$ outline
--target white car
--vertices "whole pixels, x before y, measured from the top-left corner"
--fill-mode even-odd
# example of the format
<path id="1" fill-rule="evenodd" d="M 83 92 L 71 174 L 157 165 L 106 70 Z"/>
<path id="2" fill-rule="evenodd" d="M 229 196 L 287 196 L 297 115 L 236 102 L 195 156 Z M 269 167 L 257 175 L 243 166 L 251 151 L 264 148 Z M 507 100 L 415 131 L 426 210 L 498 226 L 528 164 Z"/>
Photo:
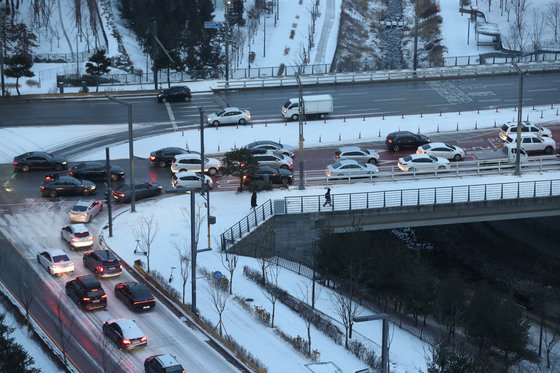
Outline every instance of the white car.
<path id="1" fill-rule="evenodd" d="M 280 168 L 290 170 L 293 168 L 293 160 L 291 157 L 275 152 L 269 150 L 265 153 L 259 154 L 254 154 L 254 156 L 258 162 L 259 166 L 268 166 L 272 168 Z"/>
<path id="2" fill-rule="evenodd" d="M 110 320 L 103 323 L 103 332 L 106 337 L 113 341 L 118 348 L 122 350 L 126 350 L 138 347 L 142 347 L 147 345 L 147 338 L 141 330 L 133 320 L 123 319 L 117 319 L 113 320 Z"/>
<path id="3" fill-rule="evenodd" d="M 534 152 L 544 152 L 547 154 L 552 154 L 556 148 L 555 141 L 550 137 L 542 137 L 535 133 L 528 133 L 526 132 L 521 134 L 521 146 L 527 153 Z M 510 133 L 506 138 L 505 142 L 508 143 L 516 144 L 517 134 L 515 133 Z"/>
<path id="4" fill-rule="evenodd" d="M 192 171 L 182 171 L 184 172 L 179 172 L 172 174 L 172 180 L 171 184 L 173 188 L 179 188 L 179 187 L 187 189 L 201 189 L 201 178 L 200 174 Z M 204 180 L 209 184 L 210 190 L 213 186 L 213 180 L 208 176 L 204 174 Z"/>
<path id="5" fill-rule="evenodd" d="M 62 240 L 68 242 L 71 249 L 74 249 L 93 246 L 93 237 L 90 233 L 87 227 L 83 224 L 74 224 L 63 227 L 61 230 L 61 236 Z"/>
<path id="6" fill-rule="evenodd" d="M 216 113 L 208 115 L 207 119 L 208 123 L 217 126 L 223 124 L 237 124 L 244 125 L 248 123 L 251 119 L 251 115 L 249 111 L 245 109 L 240 109 L 236 107 L 226 107 Z"/>
<path id="7" fill-rule="evenodd" d="M 51 275 L 66 273 L 70 273 L 74 272 L 74 263 L 70 260 L 68 256 L 63 250 L 59 249 L 48 249 L 37 254 L 37 259 L 40 265 L 44 267 Z"/>
<path id="8" fill-rule="evenodd" d="M 379 163 L 379 154 L 374 150 L 370 149 L 366 149 L 356 146 L 345 146 L 337 149 L 334 154 L 334 161 L 337 161 L 347 159 L 351 159 L 355 160 L 359 162 L 365 162 L 375 164 Z"/>
<path id="9" fill-rule="evenodd" d="M 346 159 L 348 160 L 341 160 L 332 164 L 327 166 L 325 171 L 327 178 L 331 179 L 340 178 L 352 178 L 369 177 L 374 176 L 378 173 L 378 168 L 374 165 L 370 163 L 366 163 L 358 162 L 355 160 Z"/>
<path id="10" fill-rule="evenodd" d="M 88 223 L 99 213 L 103 210 L 103 201 L 87 200 L 79 200 L 74 206 L 71 211 L 68 212 L 69 217 L 71 222 L 76 223 Z"/>
<path id="11" fill-rule="evenodd" d="M 551 137 L 552 133 L 550 129 L 541 126 L 537 124 L 526 121 L 523 120 L 521 130 L 522 134 L 527 133 L 535 133 L 543 137 Z M 498 136 L 504 141 L 506 141 L 507 136 L 511 134 L 517 134 L 517 123 L 509 123 L 501 126 L 501 130 Z"/>
<path id="12" fill-rule="evenodd" d="M 269 150 L 280 153 L 293 158 L 295 150 L 292 146 L 287 145 L 272 141 L 266 140 L 259 141 L 253 142 L 245 146 L 249 149 L 264 149 Z"/>
<path id="13" fill-rule="evenodd" d="M 451 160 L 459 161 L 463 159 L 466 153 L 463 149 L 457 146 L 439 142 L 427 144 L 418 147 L 416 154 L 426 154 Z"/>
<path id="14" fill-rule="evenodd" d="M 175 173 L 185 171 L 201 171 L 201 162 L 200 155 L 196 154 L 179 154 L 174 157 L 171 166 L 171 171 Z M 213 158 L 205 158 L 204 171 L 209 173 L 211 175 L 215 175 L 221 166 L 220 160 Z"/>
<path id="15" fill-rule="evenodd" d="M 448 169 L 450 164 L 449 160 L 442 158 L 426 154 L 412 154 L 407 156 L 403 157 L 398 160 L 398 167 L 403 171 L 440 171 Z"/>

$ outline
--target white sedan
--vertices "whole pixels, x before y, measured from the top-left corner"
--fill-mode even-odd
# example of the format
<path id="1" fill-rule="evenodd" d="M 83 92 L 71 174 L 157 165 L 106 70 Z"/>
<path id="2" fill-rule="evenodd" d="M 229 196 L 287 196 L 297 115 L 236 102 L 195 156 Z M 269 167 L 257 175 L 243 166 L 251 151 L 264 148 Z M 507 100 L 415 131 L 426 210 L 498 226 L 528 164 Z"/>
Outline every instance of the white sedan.
<path id="1" fill-rule="evenodd" d="M 201 187 L 201 178 L 200 173 L 196 173 L 192 171 L 185 171 L 183 172 L 179 172 L 172 174 L 172 188 L 198 189 L 202 188 Z M 205 184 L 207 182 L 211 190 L 213 186 L 213 181 L 208 175 L 204 175 Z"/>
<path id="2" fill-rule="evenodd" d="M 49 249 L 44 251 L 37 254 L 37 259 L 40 265 L 44 267 L 51 275 L 66 273 L 70 273 L 74 272 L 74 263 L 70 260 L 68 256 L 63 250 L 59 249 Z"/>
<path id="3" fill-rule="evenodd" d="M 398 167 L 403 171 L 438 171 L 447 170 L 450 164 L 449 160 L 446 159 L 425 154 L 412 154 L 407 156 L 403 157 L 398 160 Z"/>
<path id="4" fill-rule="evenodd" d="M 356 160 L 341 160 L 339 161 L 327 166 L 325 171 L 327 178 L 333 179 L 338 178 L 356 178 L 371 177 L 377 175 L 378 169 L 375 165 L 368 163 L 357 162 Z"/>
<path id="5" fill-rule="evenodd" d="M 103 201 L 87 200 L 79 200 L 74 206 L 71 211 L 68 212 L 69 217 L 71 222 L 76 223 L 90 223 L 94 216 L 95 216 L 103 210 Z"/>
<path id="6" fill-rule="evenodd" d="M 419 146 L 416 153 L 419 154 L 426 154 L 447 159 L 450 160 L 454 160 L 458 161 L 463 159 L 465 155 L 465 151 L 460 147 L 440 142 L 436 142 Z"/>
<path id="7" fill-rule="evenodd" d="M 207 119 L 208 123 L 217 126 L 223 124 L 237 124 L 244 125 L 248 123 L 251 119 L 251 115 L 249 111 L 245 109 L 240 109 L 236 107 L 227 107 L 216 113 L 208 115 Z"/>

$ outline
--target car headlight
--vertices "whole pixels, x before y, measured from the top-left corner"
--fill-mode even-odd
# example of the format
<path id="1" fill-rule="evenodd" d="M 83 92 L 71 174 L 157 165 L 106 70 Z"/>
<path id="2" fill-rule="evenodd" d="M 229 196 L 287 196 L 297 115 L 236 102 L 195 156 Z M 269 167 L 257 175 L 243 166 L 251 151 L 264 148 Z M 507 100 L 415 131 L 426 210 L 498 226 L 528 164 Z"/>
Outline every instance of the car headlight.
<path id="1" fill-rule="evenodd" d="M 67 165 L 67 161 L 65 161 L 61 163 L 65 165 L 66 163 Z"/>
<path id="2" fill-rule="evenodd" d="M 92 187 L 91 185 L 89 189 L 96 189 L 96 185 L 92 185 Z"/>

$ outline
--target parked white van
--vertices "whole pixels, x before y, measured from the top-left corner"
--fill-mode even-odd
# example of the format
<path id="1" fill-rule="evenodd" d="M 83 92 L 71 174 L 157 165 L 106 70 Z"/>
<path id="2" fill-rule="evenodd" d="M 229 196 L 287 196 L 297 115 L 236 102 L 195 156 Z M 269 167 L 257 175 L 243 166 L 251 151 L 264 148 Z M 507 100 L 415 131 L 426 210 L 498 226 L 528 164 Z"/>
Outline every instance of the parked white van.
<path id="1" fill-rule="evenodd" d="M 304 106 L 304 114 L 309 117 L 311 115 L 318 115 L 322 119 L 326 117 L 329 114 L 333 112 L 333 99 L 331 95 L 315 95 L 313 96 L 303 96 Z M 299 116 L 299 98 L 291 98 L 282 106 L 282 116 L 285 118 L 289 118 L 293 120 L 298 120 Z"/>

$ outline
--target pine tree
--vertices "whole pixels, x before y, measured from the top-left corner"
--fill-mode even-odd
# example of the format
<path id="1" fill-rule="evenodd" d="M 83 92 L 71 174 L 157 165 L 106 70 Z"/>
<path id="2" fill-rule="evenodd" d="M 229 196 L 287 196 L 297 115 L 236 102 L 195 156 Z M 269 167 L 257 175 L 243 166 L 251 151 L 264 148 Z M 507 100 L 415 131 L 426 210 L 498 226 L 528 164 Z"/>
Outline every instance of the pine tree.
<path id="1" fill-rule="evenodd" d="M 232 4 L 230 10 L 228 14 L 229 16 L 229 25 L 232 26 L 239 25 L 237 26 L 243 27 L 245 24 L 245 19 L 243 18 L 244 12 L 244 1 L 242 0 L 232 0 Z"/>
<path id="2" fill-rule="evenodd" d="M 38 47 L 36 35 L 28 29 L 24 23 L 11 24 L 5 23 L 5 31 L 6 51 L 10 54 L 19 54 L 31 57 L 32 53 L 32 48 Z"/>
<path id="3" fill-rule="evenodd" d="M 258 168 L 258 161 L 250 151 L 246 148 L 241 148 L 224 153 L 224 157 L 222 160 L 222 166 L 219 171 L 224 175 L 228 175 L 235 176 L 240 178 L 240 186 L 239 190 L 243 192 L 243 176 L 257 172 Z"/>
<path id="4" fill-rule="evenodd" d="M 22 346 L 14 341 L 10 336 L 14 329 L 7 326 L 4 322 L 5 316 L 4 314 L 0 314 L 0 372 L 11 372 L 34 373 L 40 373 L 38 369 L 32 367 L 34 360 Z"/>
<path id="5" fill-rule="evenodd" d="M 86 73 L 94 77 L 96 85 L 96 92 L 98 91 L 99 81 L 99 77 L 105 74 L 109 73 L 110 60 L 106 55 L 106 50 L 100 49 L 96 50 L 90 58 L 88 63 L 86 63 Z"/>
<path id="6" fill-rule="evenodd" d="M 19 86 L 19 79 L 22 77 L 33 77 L 35 74 L 30 70 L 33 64 L 31 57 L 22 54 L 18 54 L 10 57 L 5 61 L 6 67 L 4 73 L 8 77 L 16 78 L 16 90 L 19 96 L 20 95 Z"/>

